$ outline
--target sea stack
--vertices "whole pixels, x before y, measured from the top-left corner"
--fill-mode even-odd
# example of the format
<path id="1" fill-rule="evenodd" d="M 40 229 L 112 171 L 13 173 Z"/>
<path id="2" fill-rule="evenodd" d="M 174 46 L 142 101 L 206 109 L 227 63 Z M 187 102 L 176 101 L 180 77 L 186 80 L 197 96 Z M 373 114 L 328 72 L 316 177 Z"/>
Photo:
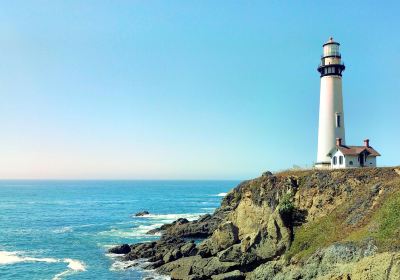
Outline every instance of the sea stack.
<path id="1" fill-rule="evenodd" d="M 344 71 L 345 67 L 341 60 L 341 54 L 339 50 L 340 44 L 331 37 L 323 46 L 323 53 L 321 57 L 321 63 L 318 68 L 318 72 L 320 73 L 320 99 L 319 118 L 318 141 L 317 161 L 315 165 L 316 168 L 330 168 L 331 164 L 331 159 L 329 155 L 330 151 L 336 146 L 336 139 L 340 137 L 342 145 L 345 145 L 345 134 L 342 89 L 342 72 Z"/>

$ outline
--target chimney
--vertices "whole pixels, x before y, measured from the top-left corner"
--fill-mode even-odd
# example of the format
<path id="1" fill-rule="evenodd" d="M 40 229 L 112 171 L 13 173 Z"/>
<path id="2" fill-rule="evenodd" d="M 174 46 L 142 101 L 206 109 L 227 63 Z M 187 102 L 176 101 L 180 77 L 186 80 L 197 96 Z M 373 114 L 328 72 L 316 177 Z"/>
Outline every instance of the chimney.
<path id="1" fill-rule="evenodd" d="M 342 139 L 340 138 L 336 138 L 336 146 L 342 146 Z"/>
<path id="2" fill-rule="evenodd" d="M 369 144 L 369 139 L 365 139 L 364 142 L 364 146 L 366 147 L 370 147 Z"/>

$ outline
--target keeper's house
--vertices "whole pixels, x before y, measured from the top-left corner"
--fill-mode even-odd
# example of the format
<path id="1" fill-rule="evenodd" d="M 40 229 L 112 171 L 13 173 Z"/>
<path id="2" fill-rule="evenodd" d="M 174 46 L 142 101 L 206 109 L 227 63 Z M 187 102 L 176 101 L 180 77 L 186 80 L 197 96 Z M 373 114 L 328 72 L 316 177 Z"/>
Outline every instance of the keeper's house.
<path id="1" fill-rule="evenodd" d="M 336 138 L 336 146 L 332 149 L 328 155 L 331 159 L 331 168 L 337 169 L 340 168 L 363 167 L 376 167 L 376 157 L 381 155 L 369 145 L 369 139 L 364 140 L 364 146 L 347 146 L 343 144 L 341 138 Z"/>

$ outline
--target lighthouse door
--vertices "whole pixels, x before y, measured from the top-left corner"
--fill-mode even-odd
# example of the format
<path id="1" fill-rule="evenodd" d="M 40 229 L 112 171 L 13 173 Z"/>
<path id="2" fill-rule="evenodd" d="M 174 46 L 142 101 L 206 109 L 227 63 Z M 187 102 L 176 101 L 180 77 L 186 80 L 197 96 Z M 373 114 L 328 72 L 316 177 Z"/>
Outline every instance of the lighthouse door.
<path id="1" fill-rule="evenodd" d="M 364 166 L 364 155 L 362 152 L 359 156 L 360 160 L 360 166 Z"/>

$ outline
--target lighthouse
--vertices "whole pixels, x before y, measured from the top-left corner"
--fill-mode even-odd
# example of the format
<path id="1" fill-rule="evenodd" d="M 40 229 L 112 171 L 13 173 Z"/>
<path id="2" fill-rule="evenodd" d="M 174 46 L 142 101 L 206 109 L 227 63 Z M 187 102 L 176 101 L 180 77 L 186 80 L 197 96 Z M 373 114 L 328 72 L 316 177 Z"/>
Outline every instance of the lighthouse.
<path id="1" fill-rule="evenodd" d="M 345 146 L 345 133 L 342 88 L 342 74 L 345 68 L 345 67 L 341 60 L 341 54 L 339 50 L 340 44 L 331 37 L 323 46 L 323 53 L 321 57 L 321 62 L 318 68 L 318 72 L 320 73 L 320 100 L 319 117 L 318 140 L 318 144 L 317 161 L 315 165 L 316 168 L 329 168 L 331 165 L 331 158 L 329 154 L 332 149 L 336 147 L 336 139 L 341 139 L 341 144 Z"/>

